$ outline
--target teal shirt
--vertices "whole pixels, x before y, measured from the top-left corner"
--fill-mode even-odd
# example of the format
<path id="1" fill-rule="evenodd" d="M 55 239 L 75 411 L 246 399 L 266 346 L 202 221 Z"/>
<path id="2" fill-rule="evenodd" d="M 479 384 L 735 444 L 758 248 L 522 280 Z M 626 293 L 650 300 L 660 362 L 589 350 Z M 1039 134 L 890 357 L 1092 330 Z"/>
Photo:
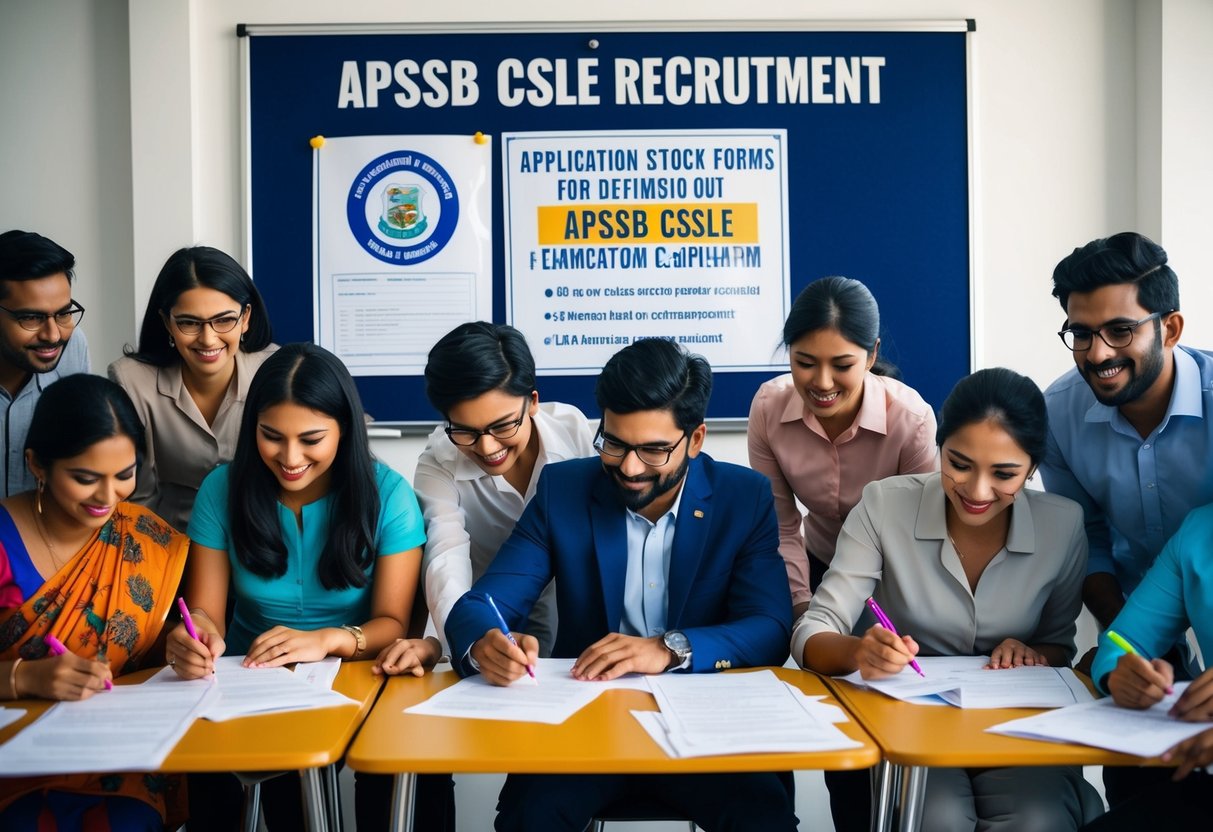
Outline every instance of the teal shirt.
<path id="1" fill-rule="evenodd" d="M 1192 510 L 1166 545 L 1110 626 L 1147 659 L 1164 655 L 1191 625 L 1206 663 L 1213 657 L 1213 504 Z M 1106 635 L 1101 635 L 1098 651 L 1092 668 L 1092 678 L 1106 694 L 1106 677 L 1113 670 L 1124 651 L 1109 640 Z"/>
<path id="2" fill-rule="evenodd" d="M 231 568 L 231 589 L 236 600 L 226 639 L 228 655 L 243 655 L 256 636 L 279 624 L 305 630 L 362 623 L 370 618 L 372 585 L 342 589 L 325 589 L 319 579 L 317 565 L 330 528 L 330 495 L 304 506 L 301 530 L 292 511 L 278 503 L 279 523 L 287 548 L 287 570 L 282 576 L 267 578 L 250 573 L 239 561 L 231 545 L 228 509 L 229 465 L 221 465 L 205 478 L 198 493 L 188 529 L 190 539 L 202 546 L 227 552 Z M 380 505 L 375 556 L 392 555 L 422 546 L 425 541 L 423 516 L 412 488 L 400 474 L 380 462 L 375 466 Z"/>

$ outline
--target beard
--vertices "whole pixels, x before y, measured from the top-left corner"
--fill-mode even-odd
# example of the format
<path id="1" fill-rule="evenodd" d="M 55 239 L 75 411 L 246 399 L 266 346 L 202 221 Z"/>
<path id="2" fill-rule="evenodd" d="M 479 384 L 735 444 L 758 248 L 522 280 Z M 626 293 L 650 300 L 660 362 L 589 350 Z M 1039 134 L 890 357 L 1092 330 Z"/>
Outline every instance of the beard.
<path id="1" fill-rule="evenodd" d="M 641 511 L 660 497 L 676 488 L 683 481 L 689 466 L 689 455 L 685 455 L 681 463 L 676 470 L 663 477 L 657 474 L 635 477 L 625 477 L 617 466 L 604 466 L 615 485 L 621 501 L 627 508 L 635 512 Z M 649 488 L 639 491 L 628 489 L 622 486 L 621 482 L 652 482 Z"/>
<path id="2" fill-rule="evenodd" d="M 1111 407 L 1119 407 L 1138 399 L 1149 389 L 1162 373 L 1165 358 L 1162 343 L 1161 332 L 1156 331 L 1154 340 L 1148 352 L 1137 362 L 1124 359 L 1107 361 L 1099 365 L 1085 364 L 1083 372 L 1094 395 L 1101 404 Z M 1118 391 L 1109 394 L 1103 393 L 1091 383 L 1091 379 L 1098 371 L 1124 365 L 1131 377 L 1124 387 Z"/>

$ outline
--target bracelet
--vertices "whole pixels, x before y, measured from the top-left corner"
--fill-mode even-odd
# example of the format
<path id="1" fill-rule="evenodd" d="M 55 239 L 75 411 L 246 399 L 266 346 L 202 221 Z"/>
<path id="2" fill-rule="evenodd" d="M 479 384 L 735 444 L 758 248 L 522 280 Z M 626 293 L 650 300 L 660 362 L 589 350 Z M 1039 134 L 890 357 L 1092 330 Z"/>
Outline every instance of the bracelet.
<path id="1" fill-rule="evenodd" d="M 18 656 L 13 662 L 10 671 L 8 682 L 8 689 L 4 698 L 10 700 L 18 699 L 18 692 L 16 686 L 16 677 L 17 669 L 24 659 Z"/>
<path id="2" fill-rule="evenodd" d="M 355 637 L 356 649 L 350 658 L 357 659 L 366 649 L 367 644 L 365 636 L 361 627 L 356 625 L 342 625 L 341 628 Z"/>

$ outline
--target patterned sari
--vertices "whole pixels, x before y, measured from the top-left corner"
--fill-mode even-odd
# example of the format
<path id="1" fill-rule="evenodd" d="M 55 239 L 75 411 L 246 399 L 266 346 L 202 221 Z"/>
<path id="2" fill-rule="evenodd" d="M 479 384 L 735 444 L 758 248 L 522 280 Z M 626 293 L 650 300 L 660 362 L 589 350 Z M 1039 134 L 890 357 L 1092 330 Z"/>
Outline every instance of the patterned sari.
<path id="1" fill-rule="evenodd" d="M 41 659 L 49 653 L 45 637 L 52 634 L 77 655 L 108 662 L 115 676 L 135 668 L 160 635 L 180 582 L 190 541 L 149 510 L 133 503 L 120 503 L 108 522 L 53 576 L 15 608 L 0 610 L 0 659 Z M 116 773 L 0 779 L 0 810 L 24 794 L 40 790 L 53 790 L 105 796 L 118 795 L 133 797 L 154 807 L 163 818 L 177 815 L 177 778 L 153 773 Z M 32 568 L 9 516 L 2 517 L 9 532 L 3 538 L 10 565 Z M 13 584 L 7 585 L 0 597 L 12 596 Z"/>

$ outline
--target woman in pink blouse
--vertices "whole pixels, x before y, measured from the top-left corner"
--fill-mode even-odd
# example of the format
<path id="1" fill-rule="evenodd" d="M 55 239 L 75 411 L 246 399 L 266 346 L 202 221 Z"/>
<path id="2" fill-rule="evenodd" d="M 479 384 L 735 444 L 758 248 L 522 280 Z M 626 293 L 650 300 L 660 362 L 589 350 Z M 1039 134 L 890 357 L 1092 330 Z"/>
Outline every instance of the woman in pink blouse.
<path id="1" fill-rule="evenodd" d="M 858 280 L 838 276 L 822 278 L 808 285 L 795 300 L 783 328 L 783 343 L 789 350 L 791 372 L 762 384 L 753 400 L 748 421 L 749 464 L 771 480 L 780 533 L 780 549 L 787 568 L 795 619 L 804 613 L 831 560 L 842 524 L 869 482 L 895 475 L 928 472 L 936 469 L 936 420 L 931 408 L 916 391 L 892 377 L 896 367 L 878 364 L 879 308 L 869 289 Z M 867 829 L 868 772 L 825 772 L 835 827 L 840 832 Z M 809 509 L 803 518 L 796 500 Z"/>
<path id="2" fill-rule="evenodd" d="M 826 277 L 809 284 L 795 300 L 783 329 L 783 344 L 789 348 L 791 372 L 763 383 L 753 400 L 748 423 L 749 465 L 770 478 L 780 527 L 780 549 L 786 563 L 795 617 L 803 613 L 831 558 L 841 525 L 869 482 L 898 474 L 929 472 L 936 468 L 935 413 L 915 390 L 887 375 L 896 368 L 878 365 L 879 311 L 874 297 L 863 283 L 843 277 Z M 806 517 L 801 515 L 797 500 L 809 509 Z"/>

